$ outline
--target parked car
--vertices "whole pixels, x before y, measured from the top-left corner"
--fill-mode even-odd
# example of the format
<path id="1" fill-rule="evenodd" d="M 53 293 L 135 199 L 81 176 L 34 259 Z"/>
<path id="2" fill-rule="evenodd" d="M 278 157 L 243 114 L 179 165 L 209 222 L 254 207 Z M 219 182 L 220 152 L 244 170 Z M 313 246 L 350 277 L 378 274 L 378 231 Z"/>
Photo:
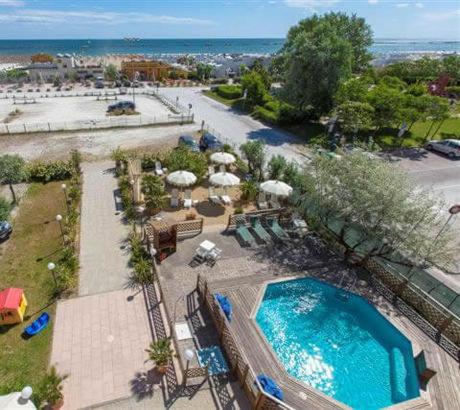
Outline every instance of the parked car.
<path id="1" fill-rule="evenodd" d="M 450 158 L 460 158 L 460 140 L 456 139 L 447 139 L 443 140 L 431 141 L 426 144 L 426 149 L 440 152 L 446 154 Z"/>
<path id="2" fill-rule="evenodd" d="M 12 232 L 12 227 L 8 222 L 4 221 L 0 221 L 0 240 L 3 240 L 8 238 Z"/>
<path id="3" fill-rule="evenodd" d="M 200 138 L 199 145 L 200 149 L 203 151 L 209 150 L 216 151 L 222 150 L 223 146 L 222 142 L 218 140 L 215 136 L 207 132 Z"/>
<path id="4" fill-rule="evenodd" d="M 104 83 L 100 81 L 96 81 L 95 84 L 95 88 L 98 89 L 103 89 L 104 87 Z"/>
<path id="5" fill-rule="evenodd" d="M 134 103 L 130 101 L 119 101 L 108 106 L 107 111 L 108 112 L 110 112 L 118 110 L 135 110 L 135 108 L 136 108 Z"/>
<path id="6" fill-rule="evenodd" d="M 199 152 L 200 148 L 198 144 L 195 140 L 191 135 L 183 135 L 179 137 L 179 140 L 178 145 L 184 147 L 193 152 Z"/>

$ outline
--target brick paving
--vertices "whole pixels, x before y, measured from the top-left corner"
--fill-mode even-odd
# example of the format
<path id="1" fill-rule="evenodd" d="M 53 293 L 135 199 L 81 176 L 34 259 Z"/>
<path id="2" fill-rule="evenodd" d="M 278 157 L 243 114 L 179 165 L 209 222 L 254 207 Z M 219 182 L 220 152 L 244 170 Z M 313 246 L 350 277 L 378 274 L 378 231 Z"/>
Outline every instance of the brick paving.
<path id="1" fill-rule="evenodd" d="M 59 372 L 69 374 L 69 378 L 64 382 L 65 409 L 75 409 L 131 396 L 138 390 L 144 388 L 147 378 L 154 396 L 157 389 L 161 398 L 159 382 L 152 373 L 153 364 L 147 361 L 147 355 L 145 351 L 152 339 L 143 293 L 127 290 L 111 292 L 87 296 L 60 302 L 57 308 L 51 362 L 56 365 Z"/>
<path id="2" fill-rule="evenodd" d="M 101 161 L 103 162 L 87 163 L 83 164 L 83 188 L 81 222 L 81 233 L 79 295 L 86 295 L 122 289 L 127 283 L 129 274 L 128 261 L 129 256 L 125 248 L 126 242 L 129 232 L 129 226 L 123 223 L 123 216 L 118 191 L 117 180 L 113 172 L 113 161 Z"/>

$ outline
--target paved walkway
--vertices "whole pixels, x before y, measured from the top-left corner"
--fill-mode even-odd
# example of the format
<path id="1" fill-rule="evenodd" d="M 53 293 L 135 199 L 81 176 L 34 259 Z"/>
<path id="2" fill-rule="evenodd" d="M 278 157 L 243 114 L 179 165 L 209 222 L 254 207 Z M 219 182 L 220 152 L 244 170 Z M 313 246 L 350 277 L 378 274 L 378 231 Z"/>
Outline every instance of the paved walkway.
<path id="1" fill-rule="evenodd" d="M 104 161 L 83 164 L 83 188 L 81 226 L 80 271 L 79 294 L 85 295 L 123 289 L 126 283 L 129 274 L 128 261 L 129 256 L 127 251 L 123 248 L 129 232 L 129 227 L 123 223 L 120 200 L 118 193 L 117 181 L 112 171 L 113 161 Z"/>
<path id="2" fill-rule="evenodd" d="M 51 358 L 51 364 L 56 364 L 58 371 L 69 376 L 64 383 L 64 408 L 72 410 L 114 400 L 126 398 L 145 388 L 145 380 L 150 380 L 152 392 L 158 388 L 158 398 L 162 398 L 159 378 L 151 376 L 153 363 L 149 362 L 146 351 L 152 339 L 147 311 L 143 292 L 128 290 L 120 290 L 111 292 L 81 297 L 60 302 L 57 307 Z"/>

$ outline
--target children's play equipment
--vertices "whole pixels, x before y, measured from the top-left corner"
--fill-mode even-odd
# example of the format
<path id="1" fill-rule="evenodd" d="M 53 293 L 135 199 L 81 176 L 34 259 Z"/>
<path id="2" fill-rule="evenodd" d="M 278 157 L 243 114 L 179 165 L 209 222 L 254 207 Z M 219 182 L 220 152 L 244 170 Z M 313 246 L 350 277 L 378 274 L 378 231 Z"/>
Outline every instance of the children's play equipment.
<path id="1" fill-rule="evenodd" d="M 26 327 L 24 331 L 26 335 L 31 336 L 33 336 L 39 333 L 44 329 L 46 328 L 50 320 L 49 314 L 46 312 L 44 312 L 30 325 Z"/>
<path id="2" fill-rule="evenodd" d="M 27 301 L 24 294 L 23 289 L 17 288 L 8 288 L 0 291 L 0 325 L 7 325 L 19 323 L 23 322 L 24 318 L 24 314 L 27 306 Z"/>

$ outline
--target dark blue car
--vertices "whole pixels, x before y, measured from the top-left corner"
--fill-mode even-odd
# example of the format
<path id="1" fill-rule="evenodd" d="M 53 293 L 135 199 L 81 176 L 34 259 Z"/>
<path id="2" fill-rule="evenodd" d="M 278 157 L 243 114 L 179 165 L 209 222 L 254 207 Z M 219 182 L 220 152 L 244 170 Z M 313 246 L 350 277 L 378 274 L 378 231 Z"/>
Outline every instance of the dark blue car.
<path id="1" fill-rule="evenodd" d="M 199 152 L 200 148 L 198 144 L 195 140 L 191 135 L 183 135 L 179 137 L 179 140 L 178 145 L 186 148 L 190 151 L 195 152 Z"/>
<path id="2" fill-rule="evenodd" d="M 4 221 L 0 221 L 0 240 L 3 240 L 8 238 L 12 232 L 12 227 L 8 222 Z"/>
<path id="3" fill-rule="evenodd" d="M 214 151 L 218 151 L 222 150 L 223 146 L 222 142 L 218 140 L 215 136 L 207 132 L 200 138 L 199 145 L 201 150 L 204 151 L 209 150 Z"/>

